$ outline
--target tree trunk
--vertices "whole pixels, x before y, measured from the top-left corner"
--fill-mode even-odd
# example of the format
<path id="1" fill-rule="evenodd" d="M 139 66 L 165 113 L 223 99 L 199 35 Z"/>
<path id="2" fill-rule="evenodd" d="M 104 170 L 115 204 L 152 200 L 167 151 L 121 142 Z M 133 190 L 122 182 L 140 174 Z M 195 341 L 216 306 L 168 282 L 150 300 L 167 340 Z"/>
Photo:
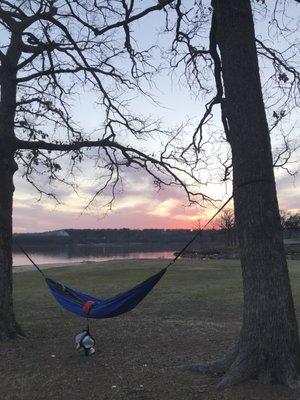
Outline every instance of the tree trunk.
<path id="1" fill-rule="evenodd" d="M 229 128 L 229 140 L 232 149 L 235 213 L 240 247 L 244 297 L 243 322 L 238 342 L 234 352 L 227 360 L 227 370 L 220 384 L 222 388 L 250 378 L 256 378 L 263 382 L 284 384 L 292 386 L 296 383 L 300 369 L 300 351 L 297 326 L 284 248 L 275 184 L 270 139 L 262 95 L 255 41 L 254 26 L 250 0 L 215 0 L 213 4 L 216 20 L 217 43 L 221 54 L 222 71 L 225 93 L 225 110 Z"/>
<path id="2" fill-rule="evenodd" d="M 18 32 L 11 35 L 11 42 L 7 50 L 6 57 L 6 61 L 1 63 L 0 68 L 0 85 L 1 89 L 0 108 L 0 182 L 1 186 L 0 199 L 0 340 L 17 337 L 15 336 L 24 335 L 15 320 L 13 309 L 12 290 L 12 217 L 13 195 L 14 190 L 13 179 L 14 174 L 17 169 L 17 165 L 14 159 L 15 143 L 14 125 L 16 106 L 16 82 L 17 64 L 20 57 L 20 52 L 21 34 Z"/>
<path id="3" fill-rule="evenodd" d="M 12 214 L 13 194 L 14 190 L 13 181 L 13 175 L 16 169 L 16 164 L 12 155 L 4 155 L 1 151 L 0 158 L 0 180 L 1 184 L 0 207 L 0 340 L 17 337 L 15 336 L 23 334 L 15 319 L 13 310 L 12 289 Z"/>

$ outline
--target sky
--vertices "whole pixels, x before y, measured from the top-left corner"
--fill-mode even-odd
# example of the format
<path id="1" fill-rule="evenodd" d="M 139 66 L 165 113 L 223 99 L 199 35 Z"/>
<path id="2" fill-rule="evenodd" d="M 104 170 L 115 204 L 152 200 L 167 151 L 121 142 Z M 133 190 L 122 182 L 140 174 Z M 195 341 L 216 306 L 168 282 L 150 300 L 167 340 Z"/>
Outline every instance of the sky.
<path id="1" fill-rule="evenodd" d="M 83 170 L 78 179 L 78 193 L 58 184 L 55 189 L 61 204 L 57 204 L 52 200 L 45 197 L 41 199 L 32 186 L 23 179 L 20 171 L 15 177 L 14 216 L 14 232 L 38 232 L 69 228 L 129 228 L 136 229 L 151 228 L 176 229 L 180 228 L 191 229 L 198 227 L 199 221 L 203 225 L 214 213 L 217 209 L 209 205 L 187 206 L 187 200 L 184 192 L 181 188 L 167 187 L 157 190 L 151 178 L 142 171 L 128 170 L 124 177 L 124 185 L 123 190 L 118 192 L 111 211 L 107 212 L 102 206 L 109 198 L 104 197 L 87 210 L 83 212 L 85 206 L 97 188 L 97 182 L 94 178 L 92 171 L 93 165 L 83 166 Z M 195 99 L 183 84 L 178 84 L 178 76 L 172 76 L 167 72 L 160 75 L 157 82 L 157 88 L 152 88 L 162 107 L 155 106 L 145 99 L 136 99 L 133 103 L 135 111 L 161 118 L 166 126 L 175 126 L 187 121 L 197 122 L 203 113 L 205 101 L 200 97 Z M 279 203 L 281 209 L 296 212 L 300 207 L 300 178 L 296 176 L 292 177 L 283 170 L 278 170 L 276 174 L 276 179 Z M 74 100 L 74 115 L 83 127 L 91 130 L 100 123 L 100 114 L 93 102 L 93 95 L 89 93 L 82 93 L 80 97 Z M 215 204 L 218 208 L 231 194 L 231 184 L 222 185 L 215 182 L 202 189 L 208 194 L 220 200 Z M 149 18 L 142 27 L 136 26 L 140 33 L 140 39 L 146 43 L 153 34 L 153 19 Z M 158 146 L 153 143 L 149 145 Z"/>
<path id="2" fill-rule="evenodd" d="M 126 189 L 118 195 L 114 203 L 112 211 L 105 215 L 104 210 L 96 206 L 83 213 L 81 212 L 89 198 L 89 194 L 81 192 L 81 196 L 68 192 L 60 196 L 63 204 L 57 205 L 47 199 L 37 201 L 38 196 L 30 185 L 20 181 L 15 193 L 14 210 L 14 232 L 39 232 L 51 230 L 70 228 L 76 229 L 81 228 L 97 229 L 110 228 L 120 228 L 125 227 L 135 229 L 151 228 L 172 229 L 196 229 L 199 220 L 202 225 L 212 216 L 216 209 L 210 206 L 203 207 L 199 206 L 187 206 L 187 201 L 185 195 L 180 189 L 168 188 L 157 191 L 149 178 L 140 171 L 136 176 L 128 178 Z M 281 173 L 277 178 L 277 188 L 280 208 L 294 212 L 299 211 L 300 199 L 300 191 L 299 178 L 294 179 Z M 224 201 L 229 197 L 230 187 L 227 191 L 228 195 L 224 194 L 224 190 L 220 188 L 220 198 Z M 219 208 L 223 201 L 216 203 Z M 219 190 L 214 187 L 215 192 Z"/>

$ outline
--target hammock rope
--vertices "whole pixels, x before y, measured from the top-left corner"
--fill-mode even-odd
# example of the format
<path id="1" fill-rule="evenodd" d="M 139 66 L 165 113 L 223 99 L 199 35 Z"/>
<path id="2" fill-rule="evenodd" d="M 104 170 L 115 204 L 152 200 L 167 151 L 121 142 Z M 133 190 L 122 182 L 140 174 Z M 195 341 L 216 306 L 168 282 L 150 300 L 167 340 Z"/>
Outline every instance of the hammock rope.
<path id="1" fill-rule="evenodd" d="M 229 203 L 233 198 L 233 196 L 232 194 L 229 198 L 216 212 L 201 229 L 200 228 L 197 232 L 185 246 L 178 252 L 173 260 L 168 264 L 166 268 L 168 268 L 173 265 L 177 260 L 187 249 L 196 239 L 200 234 L 216 217 Z"/>

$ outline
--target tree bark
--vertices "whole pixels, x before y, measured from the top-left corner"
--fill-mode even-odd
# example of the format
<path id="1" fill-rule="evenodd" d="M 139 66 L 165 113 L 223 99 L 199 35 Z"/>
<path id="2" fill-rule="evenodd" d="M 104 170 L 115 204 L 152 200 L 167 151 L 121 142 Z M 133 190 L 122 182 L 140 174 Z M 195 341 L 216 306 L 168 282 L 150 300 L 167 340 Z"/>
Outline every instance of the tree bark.
<path id="1" fill-rule="evenodd" d="M 0 182 L 1 186 L 0 191 L 0 340 L 12 338 L 24 334 L 15 320 L 13 308 L 12 287 L 12 219 L 13 197 L 14 190 L 13 179 L 14 174 L 17 169 L 17 165 L 14 159 L 15 145 L 14 123 L 16 106 L 16 68 L 20 55 L 20 33 L 12 34 L 10 46 L 7 51 L 6 62 L 2 62 L 0 69 L 0 84 L 1 88 L 0 111 Z"/>
<path id="2" fill-rule="evenodd" d="M 12 156 L 6 157 L 2 155 L 0 158 L 0 180 L 1 184 L 0 207 L 0 340 L 12 338 L 23 334 L 18 324 L 16 323 L 13 310 L 12 289 L 12 214 L 13 194 L 14 190 L 13 181 L 13 175 L 16 169 L 16 164 Z"/>
<path id="3" fill-rule="evenodd" d="M 216 20 L 216 36 L 222 63 L 222 74 L 225 92 L 225 110 L 229 128 L 228 140 L 232 148 L 233 166 L 233 177 L 235 212 L 240 247 L 244 297 L 243 322 L 238 342 L 234 352 L 228 359 L 228 368 L 219 386 L 224 387 L 232 385 L 249 378 L 256 378 L 262 382 L 286 384 L 292 387 L 297 381 L 300 369 L 300 353 L 298 330 L 284 249 L 273 167 L 270 138 L 263 100 L 255 41 L 254 26 L 250 0 L 214 0 L 213 4 Z"/>

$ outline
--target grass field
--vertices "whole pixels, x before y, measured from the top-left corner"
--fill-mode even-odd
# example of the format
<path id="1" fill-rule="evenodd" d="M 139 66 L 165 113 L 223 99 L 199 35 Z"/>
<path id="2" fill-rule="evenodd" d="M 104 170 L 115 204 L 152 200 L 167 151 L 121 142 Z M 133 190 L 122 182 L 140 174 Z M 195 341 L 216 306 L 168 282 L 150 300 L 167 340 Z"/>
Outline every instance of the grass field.
<path id="1" fill-rule="evenodd" d="M 85 325 L 85 321 L 62 310 L 48 293 L 46 286 L 37 272 L 22 272 L 14 274 L 16 316 L 28 335 L 25 339 L 0 344 L 0 400 L 85 400 L 135 399 L 142 400 L 228 399 L 237 400 L 300 400 L 300 392 L 276 386 L 268 386 L 250 382 L 222 392 L 215 390 L 217 376 L 192 374 L 177 367 L 189 363 L 210 360 L 223 354 L 238 334 L 241 318 L 242 298 L 239 263 L 231 260 L 202 261 L 196 260 L 184 260 L 177 263 L 137 308 L 128 314 L 113 319 L 92 321 L 92 333 L 97 342 L 97 350 L 94 356 L 86 357 L 74 351 L 74 337 Z M 98 264 L 82 264 L 46 270 L 49 276 L 100 297 L 108 297 L 134 285 L 165 265 L 163 260 L 127 261 L 117 261 Z M 300 261 L 290 261 L 290 271 L 296 307 L 300 311 Z"/>

